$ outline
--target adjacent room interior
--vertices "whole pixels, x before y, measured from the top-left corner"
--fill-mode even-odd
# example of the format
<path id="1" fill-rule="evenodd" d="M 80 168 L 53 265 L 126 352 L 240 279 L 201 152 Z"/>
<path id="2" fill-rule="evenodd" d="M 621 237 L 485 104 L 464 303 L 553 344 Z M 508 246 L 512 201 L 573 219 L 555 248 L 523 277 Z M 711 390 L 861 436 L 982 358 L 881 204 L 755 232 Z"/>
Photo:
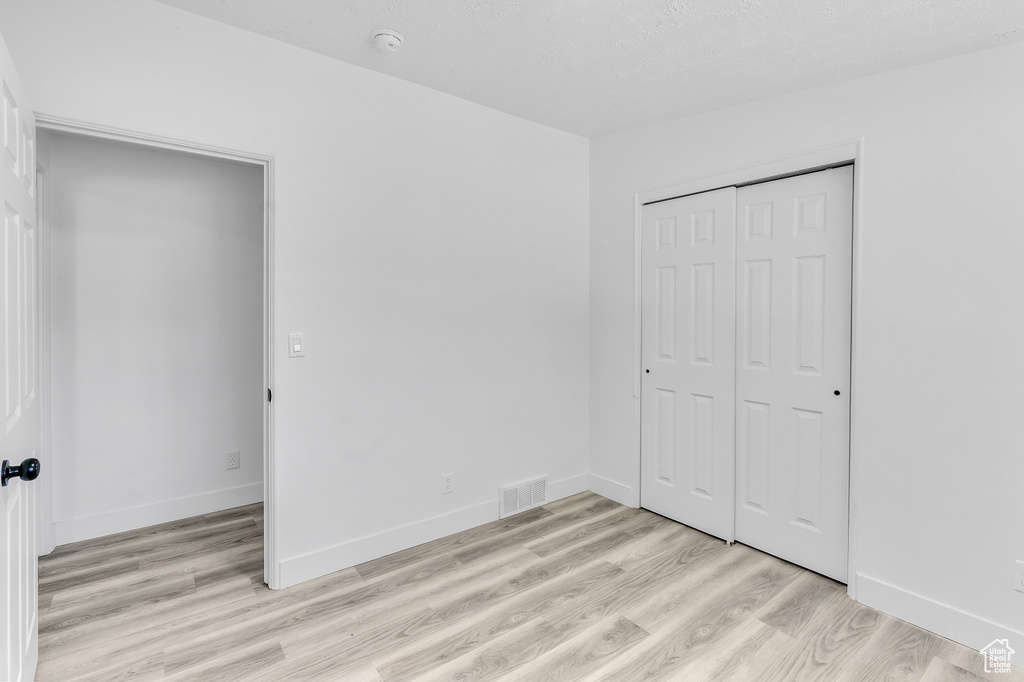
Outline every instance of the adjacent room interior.
<path id="1" fill-rule="evenodd" d="M 43 130 L 38 136 L 40 164 L 47 168 L 51 336 L 50 364 L 54 542 L 59 545 L 260 501 L 263 496 L 263 206 L 263 167 L 213 158 Z"/>

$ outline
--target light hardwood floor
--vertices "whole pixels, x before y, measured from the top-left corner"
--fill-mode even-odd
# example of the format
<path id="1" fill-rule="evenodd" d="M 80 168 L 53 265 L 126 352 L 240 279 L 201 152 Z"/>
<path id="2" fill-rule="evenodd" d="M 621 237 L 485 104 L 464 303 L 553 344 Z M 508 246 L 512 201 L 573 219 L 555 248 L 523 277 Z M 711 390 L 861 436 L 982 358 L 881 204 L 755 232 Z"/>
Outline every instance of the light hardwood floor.
<path id="1" fill-rule="evenodd" d="M 637 680 L 996 680 L 1022 682 L 1024 672 L 985 676 L 980 654 L 851 601 L 842 585 L 742 545 L 732 546 L 646 511 L 627 508 L 588 492 L 280 591 L 269 591 L 262 581 L 262 506 L 254 505 L 61 547 L 40 561 L 40 681 L 197 680 L 388 682 L 403 680 L 575 680 L 617 682 Z"/>

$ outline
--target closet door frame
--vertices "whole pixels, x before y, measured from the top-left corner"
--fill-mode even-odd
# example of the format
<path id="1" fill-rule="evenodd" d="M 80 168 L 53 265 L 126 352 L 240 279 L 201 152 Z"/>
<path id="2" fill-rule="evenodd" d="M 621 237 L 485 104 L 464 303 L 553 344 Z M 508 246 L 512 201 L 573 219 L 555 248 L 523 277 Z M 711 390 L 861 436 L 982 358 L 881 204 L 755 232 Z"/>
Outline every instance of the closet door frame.
<path id="1" fill-rule="evenodd" d="M 852 311 L 851 330 L 850 489 L 848 572 L 848 595 L 855 600 L 857 595 L 857 573 L 859 462 L 857 446 L 858 379 L 859 375 L 858 349 L 861 230 L 861 222 L 865 165 L 863 136 L 816 148 L 764 160 L 695 177 L 662 187 L 634 192 L 634 294 L 633 393 L 636 407 L 635 422 L 636 462 L 635 479 L 637 483 L 634 506 L 639 506 L 641 477 L 640 467 L 641 403 L 642 349 L 641 345 L 642 209 L 645 204 L 737 185 L 769 180 L 810 170 L 850 163 L 854 164 L 853 225 Z"/>

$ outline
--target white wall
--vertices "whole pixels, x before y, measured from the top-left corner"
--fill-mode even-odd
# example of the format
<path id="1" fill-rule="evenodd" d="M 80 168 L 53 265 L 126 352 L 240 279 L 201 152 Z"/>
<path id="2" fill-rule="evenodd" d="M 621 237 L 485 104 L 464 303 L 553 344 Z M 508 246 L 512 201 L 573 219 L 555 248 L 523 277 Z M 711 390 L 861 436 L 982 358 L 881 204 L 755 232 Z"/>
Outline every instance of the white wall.
<path id="1" fill-rule="evenodd" d="M 1024 644 L 1024 594 L 1012 589 L 1013 559 L 1024 559 L 1024 432 L 1021 427 L 1024 410 L 1024 266 L 1024 225 L 1020 165 L 1024 152 L 1024 43 L 677 120 L 591 140 L 591 471 L 596 487 L 627 501 L 636 501 L 638 444 L 637 402 L 633 396 L 634 321 L 633 192 L 647 190 L 863 136 L 860 232 L 857 237 L 853 414 L 853 527 L 858 599 L 978 648 L 999 635 Z"/>
<path id="2" fill-rule="evenodd" d="M 555 496 L 586 488 L 587 457 L 588 291 L 588 140 L 201 18 L 149 0 L 5 0 L 0 8 L 0 25 L 37 111 L 275 155 L 275 369 L 276 533 L 283 586 L 497 517 L 497 486 L 547 473 Z M 288 360 L 284 342 L 289 331 L 306 333 L 308 357 Z M 454 471 L 456 492 L 441 496 L 440 476 Z M 411 45 L 395 58 L 416 59 Z"/>
<path id="3" fill-rule="evenodd" d="M 262 500 L 263 492 L 263 167 L 72 136 L 42 134 L 49 139 L 52 338 L 51 366 L 54 511 L 58 544 Z M 240 450 L 240 468 L 225 470 L 225 453 Z"/>

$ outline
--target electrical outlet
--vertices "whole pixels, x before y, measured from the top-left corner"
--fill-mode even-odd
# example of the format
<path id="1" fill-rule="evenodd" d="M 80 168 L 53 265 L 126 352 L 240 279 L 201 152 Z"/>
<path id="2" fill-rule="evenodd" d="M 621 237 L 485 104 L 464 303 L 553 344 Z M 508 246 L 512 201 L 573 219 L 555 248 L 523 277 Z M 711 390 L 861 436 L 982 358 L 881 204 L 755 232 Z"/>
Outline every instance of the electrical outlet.
<path id="1" fill-rule="evenodd" d="M 226 453 L 226 470 L 236 469 L 240 467 L 240 451 L 233 451 Z"/>
<path id="2" fill-rule="evenodd" d="M 453 473 L 447 473 L 442 475 L 442 494 L 448 494 L 453 492 Z"/>
<path id="3" fill-rule="evenodd" d="M 1014 585 L 1014 589 L 1021 592 L 1024 592 L 1024 561 L 1018 560 L 1015 563 Z"/>

